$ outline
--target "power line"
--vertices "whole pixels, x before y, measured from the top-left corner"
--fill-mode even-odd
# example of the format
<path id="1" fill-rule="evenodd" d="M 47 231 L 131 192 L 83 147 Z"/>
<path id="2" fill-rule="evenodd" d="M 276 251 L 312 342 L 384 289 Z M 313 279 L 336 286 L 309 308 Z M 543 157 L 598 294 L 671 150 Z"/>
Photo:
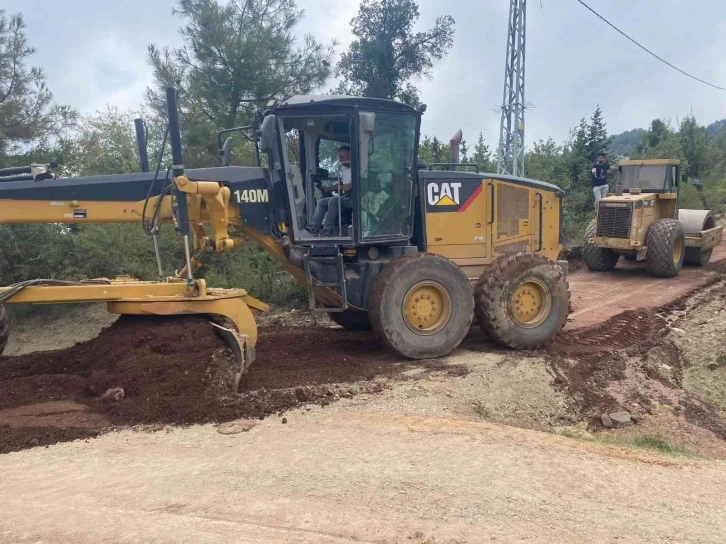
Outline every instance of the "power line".
<path id="1" fill-rule="evenodd" d="M 708 82 L 690 74 L 674 65 L 653 52 L 629 36 L 614 25 L 581 0 L 576 0 L 605 23 L 633 43 L 657 59 L 679 72 L 688 77 L 711 87 L 724 91 L 726 91 L 726 88 L 721 87 Z"/>

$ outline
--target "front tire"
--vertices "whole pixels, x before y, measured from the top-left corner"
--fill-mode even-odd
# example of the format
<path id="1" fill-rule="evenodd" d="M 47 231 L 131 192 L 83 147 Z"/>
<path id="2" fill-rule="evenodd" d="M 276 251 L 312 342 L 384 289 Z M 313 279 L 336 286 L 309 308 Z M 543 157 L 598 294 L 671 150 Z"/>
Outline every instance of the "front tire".
<path id="1" fill-rule="evenodd" d="M 646 258 L 646 270 L 648 274 L 658 277 L 669 278 L 677 276 L 682 268 L 686 251 L 685 235 L 682 224 L 677 219 L 661 219 L 651 225 L 646 238 L 647 249 Z"/>
<path id="2" fill-rule="evenodd" d="M 476 315 L 482 331 L 499 344 L 514 349 L 539 349 L 554 339 L 566 324 L 570 309 L 570 296 L 568 283 L 561 267 L 541 255 L 523 253 L 498 259 L 480 278 L 475 291 Z"/>
<path id="3" fill-rule="evenodd" d="M 468 280 L 458 267 L 444 257 L 427 253 L 419 253 L 399 258 L 389 263 L 378 275 L 374 281 L 369 301 L 369 315 L 372 328 L 377 337 L 387 346 L 404 356 L 413 359 L 426 359 L 442 357 L 449 354 L 458 346 L 469 331 L 473 317 L 474 302 Z"/>
<path id="4" fill-rule="evenodd" d="M 583 247 L 583 260 L 590 271 L 609 271 L 614 269 L 619 259 L 620 255 L 611 249 L 607 248 L 600 248 L 589 242 L 590 239 L 595 237 L 596 233 L 596 221 L 592 220 L 587 227 Z"/>

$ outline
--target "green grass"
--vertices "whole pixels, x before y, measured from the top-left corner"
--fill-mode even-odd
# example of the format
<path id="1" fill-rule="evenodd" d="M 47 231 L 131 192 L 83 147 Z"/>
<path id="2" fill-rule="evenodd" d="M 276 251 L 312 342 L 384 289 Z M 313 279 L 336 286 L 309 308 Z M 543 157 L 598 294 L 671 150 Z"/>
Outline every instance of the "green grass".
<path id="1" fill-rule="evenodd" d="M 654 435 L 643 435 L 639 436 L 626 438 L 609 436 L 601 441 L 605 444 L 646 450 L 671 455 L 696 458 L 703 458 L 705 457 L 691 450 L 684 445 L 672 442 L 660 436 Z"/>

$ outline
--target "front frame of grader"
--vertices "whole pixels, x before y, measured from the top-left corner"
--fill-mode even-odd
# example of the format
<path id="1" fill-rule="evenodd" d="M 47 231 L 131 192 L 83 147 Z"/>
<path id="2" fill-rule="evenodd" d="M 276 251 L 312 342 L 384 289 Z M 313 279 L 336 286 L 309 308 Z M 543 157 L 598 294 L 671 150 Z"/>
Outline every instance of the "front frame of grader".
<path id="1" fill-rule="evenodd" d="M 73 282 L 45 279 L 31 280 L 0 289 L 0 303 L 55 304 L 105 302 L 110 313 L 134 315 L 177 315 L 200 314 L 222 317 L 232 322 L 233 328 L 217 324 L 218 328 L 233 349 L 240 365 L 240 376 L 254 361 L 257 329 L 253 313 L 269 310 L 267 305 L 251 296 L 243 289 L 208 289 L 205 280 L 193 278 L 193 270 L 200 265 L 190 254 L 189 236 L 193 228 L 197 247 L 203 251 L 223 251 L 231 249 L 237 241 L 228 234 L 228 226 L 233 219 L 230 215 L 230 189 L 216 182 L 192 181 L 184 175 L 175 89 L 169 88 L 167 92 L 168 117 L 174 163 L 174 178 L 171 184 L 152 195 L 156 175 L 149 190 L 148 173 L 100 178 L 59 179 L 44 175 L 6 181 L 0 184 L 0 223 L 57 223 L 62 224 L 84 222 L 105 223 L 142 222 L 147 206 L 156 210 L 158 220 L 173 222 L 184 237 L 186 261 L 180 272 L 173 276 L 163 277 L 155 238 L 160 278 L 156 281 L 141 281 L 125 276 L 109 279 L 104 278 Z M 4 336 L 1 340 L 3 350 L 7 341 L 7 315 L 3 308 L 2 315 Z M 204 223 L 211 225 L 212 237 L 207 236 Z"/>

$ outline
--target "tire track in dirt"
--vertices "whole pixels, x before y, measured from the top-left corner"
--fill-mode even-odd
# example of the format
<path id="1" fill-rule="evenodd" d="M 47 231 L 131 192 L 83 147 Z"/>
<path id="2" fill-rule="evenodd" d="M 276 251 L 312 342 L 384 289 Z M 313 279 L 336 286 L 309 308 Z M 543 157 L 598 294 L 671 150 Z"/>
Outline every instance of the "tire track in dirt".
<path id="1" fill-rule="evenodd" d="M 553 356 L 570 357 L 575 357 L 605 353 L 626 349 L 637 349 L 649 345 L 665 336 L 668 332 L 667 321 L 654 310 L 630 310 L 615 316 L 602 323 L 585 328 L 566 331 L 562 332 L 545 350 Z"/>
<path id="2" fill-rule="evenodd" d="M 602 428 L 599 414 L 620 410 L 629 411 L 636 422 L 640 415 L 652 413 L 653 405 L 661 404 L 670 406 L 676 414 L 681 414 L 691 423 L 709 430 L 726 441 L 726 422 L 717 409 L 682 388 L 683 364 L 681 352 L 677 345 L 668 337 L 690 310 L 707 301 L 716 298 L 726 298 L 726 281 L 716 276 L 709 286 L 681 297 L 657 308 L 626 311 L 603 322 L 592 326 L 563 332 L 544 352 L 555 375 L 555 385 L 567 391 L 576 402 L 582 415 L 589 418 L 593 428 Z"/>

